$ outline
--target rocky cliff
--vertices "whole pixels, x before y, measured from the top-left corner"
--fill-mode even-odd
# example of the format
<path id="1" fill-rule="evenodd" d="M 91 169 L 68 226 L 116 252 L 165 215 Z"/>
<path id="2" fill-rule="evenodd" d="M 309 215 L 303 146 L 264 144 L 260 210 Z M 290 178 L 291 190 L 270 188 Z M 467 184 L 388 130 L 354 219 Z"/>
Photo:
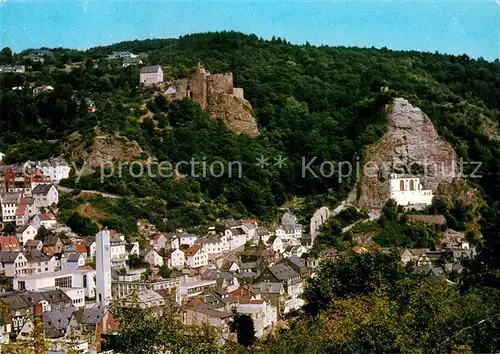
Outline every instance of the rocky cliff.
<path id="1" fill-rule="evenodd" d="M 144 153 L 137 143 L 121 136 L 98 135 L 93 138 L 90 145 L 80 133 L 75 133 L 70 136 L 66 145 L 65 149 L 70 156 L 70 160 L 83 163 L 82 170 L 82 174 L 90 174 L 95 169 L 102 165 L 124 161 L 131 161 L 140 158 Z"/>
<path id="2" fill-rule="evenodd" d="M 389 194 L 387 178 L 390 172 L 401 174 L 407 173 L 420 176 L 424 188 L 436 191 L 439 184 L 450 183 L 460 176 L 457 161 L 457 156 L 451 145 L 440 138 L 433 124 L 426 114 L 417 107 L 412 106 L 407 100 L 398 97 L 387 107 L 388 129 L 385 135 L 376 143 L 368 147 L 365 154 L 364 164 L 365 168 L 358 181 L 356 193 L 359 207 L 370 210 L 379 210 L 389 198 Z"/>
<path id="3" fill-rule="evenodd" d="M 259 133 L 257 125 L 251 105 L 247 100 L 228 94 L 220 92 L 215 92 L 208 95 L 207 109 L 213 119 L 218 119 L 216 118 L 222 119 L 230 130 L 238 134 L 243 133 L 253 137 L 258 135 Z"/>

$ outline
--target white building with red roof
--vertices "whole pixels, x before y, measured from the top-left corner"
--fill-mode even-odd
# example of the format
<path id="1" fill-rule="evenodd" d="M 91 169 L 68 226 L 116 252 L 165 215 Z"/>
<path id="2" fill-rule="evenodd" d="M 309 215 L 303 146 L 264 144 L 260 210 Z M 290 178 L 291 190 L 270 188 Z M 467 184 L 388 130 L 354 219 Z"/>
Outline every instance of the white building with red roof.
<path id="1" fill-rule="evenodd" d="M 190 268 L 197 268 L 208 265 L 208 254 L 202 244 L 196 244 L 188 248 L 185 252 L 186 262 Z"/>

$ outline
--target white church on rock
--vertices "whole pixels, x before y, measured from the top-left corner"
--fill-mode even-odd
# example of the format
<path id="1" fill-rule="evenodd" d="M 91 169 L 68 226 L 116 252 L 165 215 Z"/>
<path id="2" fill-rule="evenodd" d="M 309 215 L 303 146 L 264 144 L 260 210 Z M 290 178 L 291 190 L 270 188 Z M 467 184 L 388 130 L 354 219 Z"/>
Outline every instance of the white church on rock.
<path id="1" fill-rule="evenodd" d="M 420 178 L 412 176 L 404 175 L 390 174 L 389 181 L 390 197 L 395 200 L 398 205 L 406 206 L 411 205 L 432 205 L 433 194 L 432 190 L 425 190 L 420 182 Z"/>

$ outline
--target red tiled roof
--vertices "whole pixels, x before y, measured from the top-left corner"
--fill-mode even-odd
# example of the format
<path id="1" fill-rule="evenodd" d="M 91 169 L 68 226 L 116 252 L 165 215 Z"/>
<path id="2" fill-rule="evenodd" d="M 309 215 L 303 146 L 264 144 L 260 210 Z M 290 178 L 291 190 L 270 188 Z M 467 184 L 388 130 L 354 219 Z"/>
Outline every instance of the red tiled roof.
<path id="1" fill-rule="evenodd" d="M 46 213 L 42 214 L 40 214 L 39 217 L 41 221 L 48 221 L 55 220 L 55 217 L 53 215 Z"/>
<path id="2" fill-rule="evenodd" d="M 185 253 L 186 257 L 195 255 L 202 247 L 202 244 L 195 244 L 186 250 Z"/>
<path id="3" fill-rule="evenodd" d="M 26 212 L 26 206 L 25 204 L 21 204 L 17 207 L 16 212 L 16 216 L 24 216 Z"/>
<path id="4" fill-rule="evenodd" d="M 257 224 L 257 220 L 255 219 L 243 219 L 241 220 L 243 223 L 252 224 Z"/>
<path id="5" fill-rule="evenodd" d="M 19 244 L 18 240 L 16 236 L 0 236 L 0 248 L 3 250 L 11 248 L 19 248 Z"/>
<path id="6" fill-rule="evenodd" d="M 241 286 L 239 288 L 229 293 L 229 296 L 236 299 L 239 298 L 249 296 L 250 296 L 255 292 L 250 291 L 248 288 Z"/>
<path id="7" fill-rule="evenodd" d="M 88 265 L 82 266 L 77 269 L 86 270 L 93 270 L 95 269 L 91 267 L 93 266 Z"/>
<path id="8" fill-rule="evenodd" d="M 87 253 L 87 249 L 85 245 L 83 244 L 80 244 L 76 245 L 76 252 L 79 253 Z"/>

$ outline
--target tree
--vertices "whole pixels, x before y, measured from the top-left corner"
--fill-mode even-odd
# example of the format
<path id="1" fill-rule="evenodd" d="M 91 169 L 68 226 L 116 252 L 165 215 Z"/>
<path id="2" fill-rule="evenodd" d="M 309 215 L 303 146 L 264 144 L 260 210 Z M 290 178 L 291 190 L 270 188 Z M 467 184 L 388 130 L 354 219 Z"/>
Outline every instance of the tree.
<path id="1" fill-rule="evenodd" d="M 12 222 L 8 222 L 4 224 L 2 231 L 3 235 L 14 235 L 16 234 L 16 230 L 15 223 Z"/>
<path id="2" fill-rule="evenodd" d="M 51 230 L 46 229 L 43 225 L 38 229 L 36 236 L 35 234 L 35 239 L 37 240 L 41 240 L 43 243 L 48 238 L 55 235 L 54 234 Z"/>
<path id="3" fill-rule="evenodd" d="M 159 267 L 158 271 L 158 275 L 165 279 L 170 277 L 172 270 L 165 265 Z"/>
<path id="4" fill-rule="evenodd" d="M 0 52 L 0 64 L 11 64 L 13 61 L 13 55 L 12 51 L 10 47 L 4 47 Z"/>
<path id="5" fill-rule="evenodd" d="M 237 313 L 236 310 L 233 310 L 233 316 L 229 325 L 230 330 L 237 333 L 237 342 L 247 348 L 252 346 L 256 341 L 254 324 L 252 319 L 249 315 Z"/>
<path id="6" fill-rule="evenodd" d="M 306 301 L 304 308 L 305 312 L 314 316 L 318 315 L 320 311 L 325 309 L 336 299 L 348 298 L 370 294 L 380 288 L 395 288 L 398 281 L 407 277 L 411 278 L 412 275 L 411 270 L 406 268 L 401 265 L 399 256 L 395 253 L 388 254 L 377 252 L 369 252 L 371 253 L 357 254 L 353 253 L 343 257 L 335 262 L 323 262 L 317 276 L 311 279 L 304 291 L 303 297 Z"/>

